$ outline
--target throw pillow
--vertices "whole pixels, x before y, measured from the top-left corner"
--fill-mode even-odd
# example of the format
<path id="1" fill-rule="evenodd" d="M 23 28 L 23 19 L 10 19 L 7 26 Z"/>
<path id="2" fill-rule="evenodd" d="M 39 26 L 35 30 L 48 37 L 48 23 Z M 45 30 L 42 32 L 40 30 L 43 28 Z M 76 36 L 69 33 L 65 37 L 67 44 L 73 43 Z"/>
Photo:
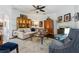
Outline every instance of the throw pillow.
<path id="1" fill-rule="evenodd" d="M 31 31 L 35 31 L 35 28 L 31 28 Z"/>

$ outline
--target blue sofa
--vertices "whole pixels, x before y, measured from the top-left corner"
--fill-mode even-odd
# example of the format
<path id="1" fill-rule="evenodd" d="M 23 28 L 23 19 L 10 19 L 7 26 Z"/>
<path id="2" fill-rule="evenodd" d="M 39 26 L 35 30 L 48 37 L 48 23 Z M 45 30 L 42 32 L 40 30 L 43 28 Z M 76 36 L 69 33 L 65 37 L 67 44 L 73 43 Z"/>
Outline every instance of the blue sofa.
<path id="1" fill-rule="evenodd" d="M 79 53 L 79 29 L 70 29 L 70 31 L 68 37 L 68 38 L 72 40 L 65 45 L 54 48 L 51 47 L 53 47 L 51 43 L 49 46 L 49 53 Z"/>
<path id="2" fill-rule="evenodd" d="M 8 43 L 4 43 L 4 44 L 0 46 L 0 53 L 8 53 L 15 49 L 16 49 L 17 54 L 19 52 L 18 48 L 18 44 L 11 42 L 6 42 Z"/>

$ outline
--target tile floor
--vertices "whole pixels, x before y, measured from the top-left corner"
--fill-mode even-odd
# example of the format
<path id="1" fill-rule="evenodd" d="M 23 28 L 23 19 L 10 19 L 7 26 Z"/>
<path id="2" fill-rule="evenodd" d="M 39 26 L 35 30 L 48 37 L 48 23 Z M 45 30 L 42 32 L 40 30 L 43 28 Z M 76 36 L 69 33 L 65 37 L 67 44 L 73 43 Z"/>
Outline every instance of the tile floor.
<path id="1" fill-rule="evenodd" d="M 15 39 L 10 39 L 9 41 L 18 43 L 19 47 L 19 52 L 22 53 L 48 53 L 48 47 L 51 42 L 52 39 L 50 38 L 46 39 L 48 38 L 44 38 L 44 43 L 45 44 L 41 45 L 40 40 L 39 38 L 35 37 L 34 36 L 32 42 L 30 38 L 28 39 L 23 40 L 21 39 L 13 38 Z M 15 51 L 15 50 L 11 52 L 13 53 L 17 52 Z"/>

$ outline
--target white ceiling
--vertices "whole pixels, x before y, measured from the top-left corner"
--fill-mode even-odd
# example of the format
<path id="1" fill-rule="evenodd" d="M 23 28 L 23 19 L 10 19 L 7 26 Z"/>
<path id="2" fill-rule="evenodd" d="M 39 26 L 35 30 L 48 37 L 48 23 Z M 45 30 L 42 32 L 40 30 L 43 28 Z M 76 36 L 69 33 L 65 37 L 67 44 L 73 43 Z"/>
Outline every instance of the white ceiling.
<path id="1" fill-rule="evenodd" d="M 43 9 L 47 12 L 46 13 L 50 14 L 51 13 L 56 13 L 60 11 L 65 8 L 72 7 L 72 6 L 75 7 L 72 5 L 45 5 L 47 6 Z M 27 13 L 35 13 L 34 9 L 35 11 L 35 8 L 31 5 L 16 5 L 12 7 L 15 8 L 20 11 Z"/>

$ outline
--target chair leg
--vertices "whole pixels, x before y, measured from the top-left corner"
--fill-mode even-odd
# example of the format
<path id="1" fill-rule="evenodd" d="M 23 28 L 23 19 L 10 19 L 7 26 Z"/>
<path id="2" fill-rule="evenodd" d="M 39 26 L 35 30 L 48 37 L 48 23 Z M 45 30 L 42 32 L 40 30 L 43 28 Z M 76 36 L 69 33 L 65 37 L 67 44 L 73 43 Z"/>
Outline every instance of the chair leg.
<path id="1" fill-rule="evenodd" d="M 43 46 L 43 41 L 44 37 L 41 37 L 41 43 Z"/>
<path id="2" fill-rule="evenodd" d="M 18 54 L 19 52 L 19 50 L 17 46 L 16 51 Z"/>

